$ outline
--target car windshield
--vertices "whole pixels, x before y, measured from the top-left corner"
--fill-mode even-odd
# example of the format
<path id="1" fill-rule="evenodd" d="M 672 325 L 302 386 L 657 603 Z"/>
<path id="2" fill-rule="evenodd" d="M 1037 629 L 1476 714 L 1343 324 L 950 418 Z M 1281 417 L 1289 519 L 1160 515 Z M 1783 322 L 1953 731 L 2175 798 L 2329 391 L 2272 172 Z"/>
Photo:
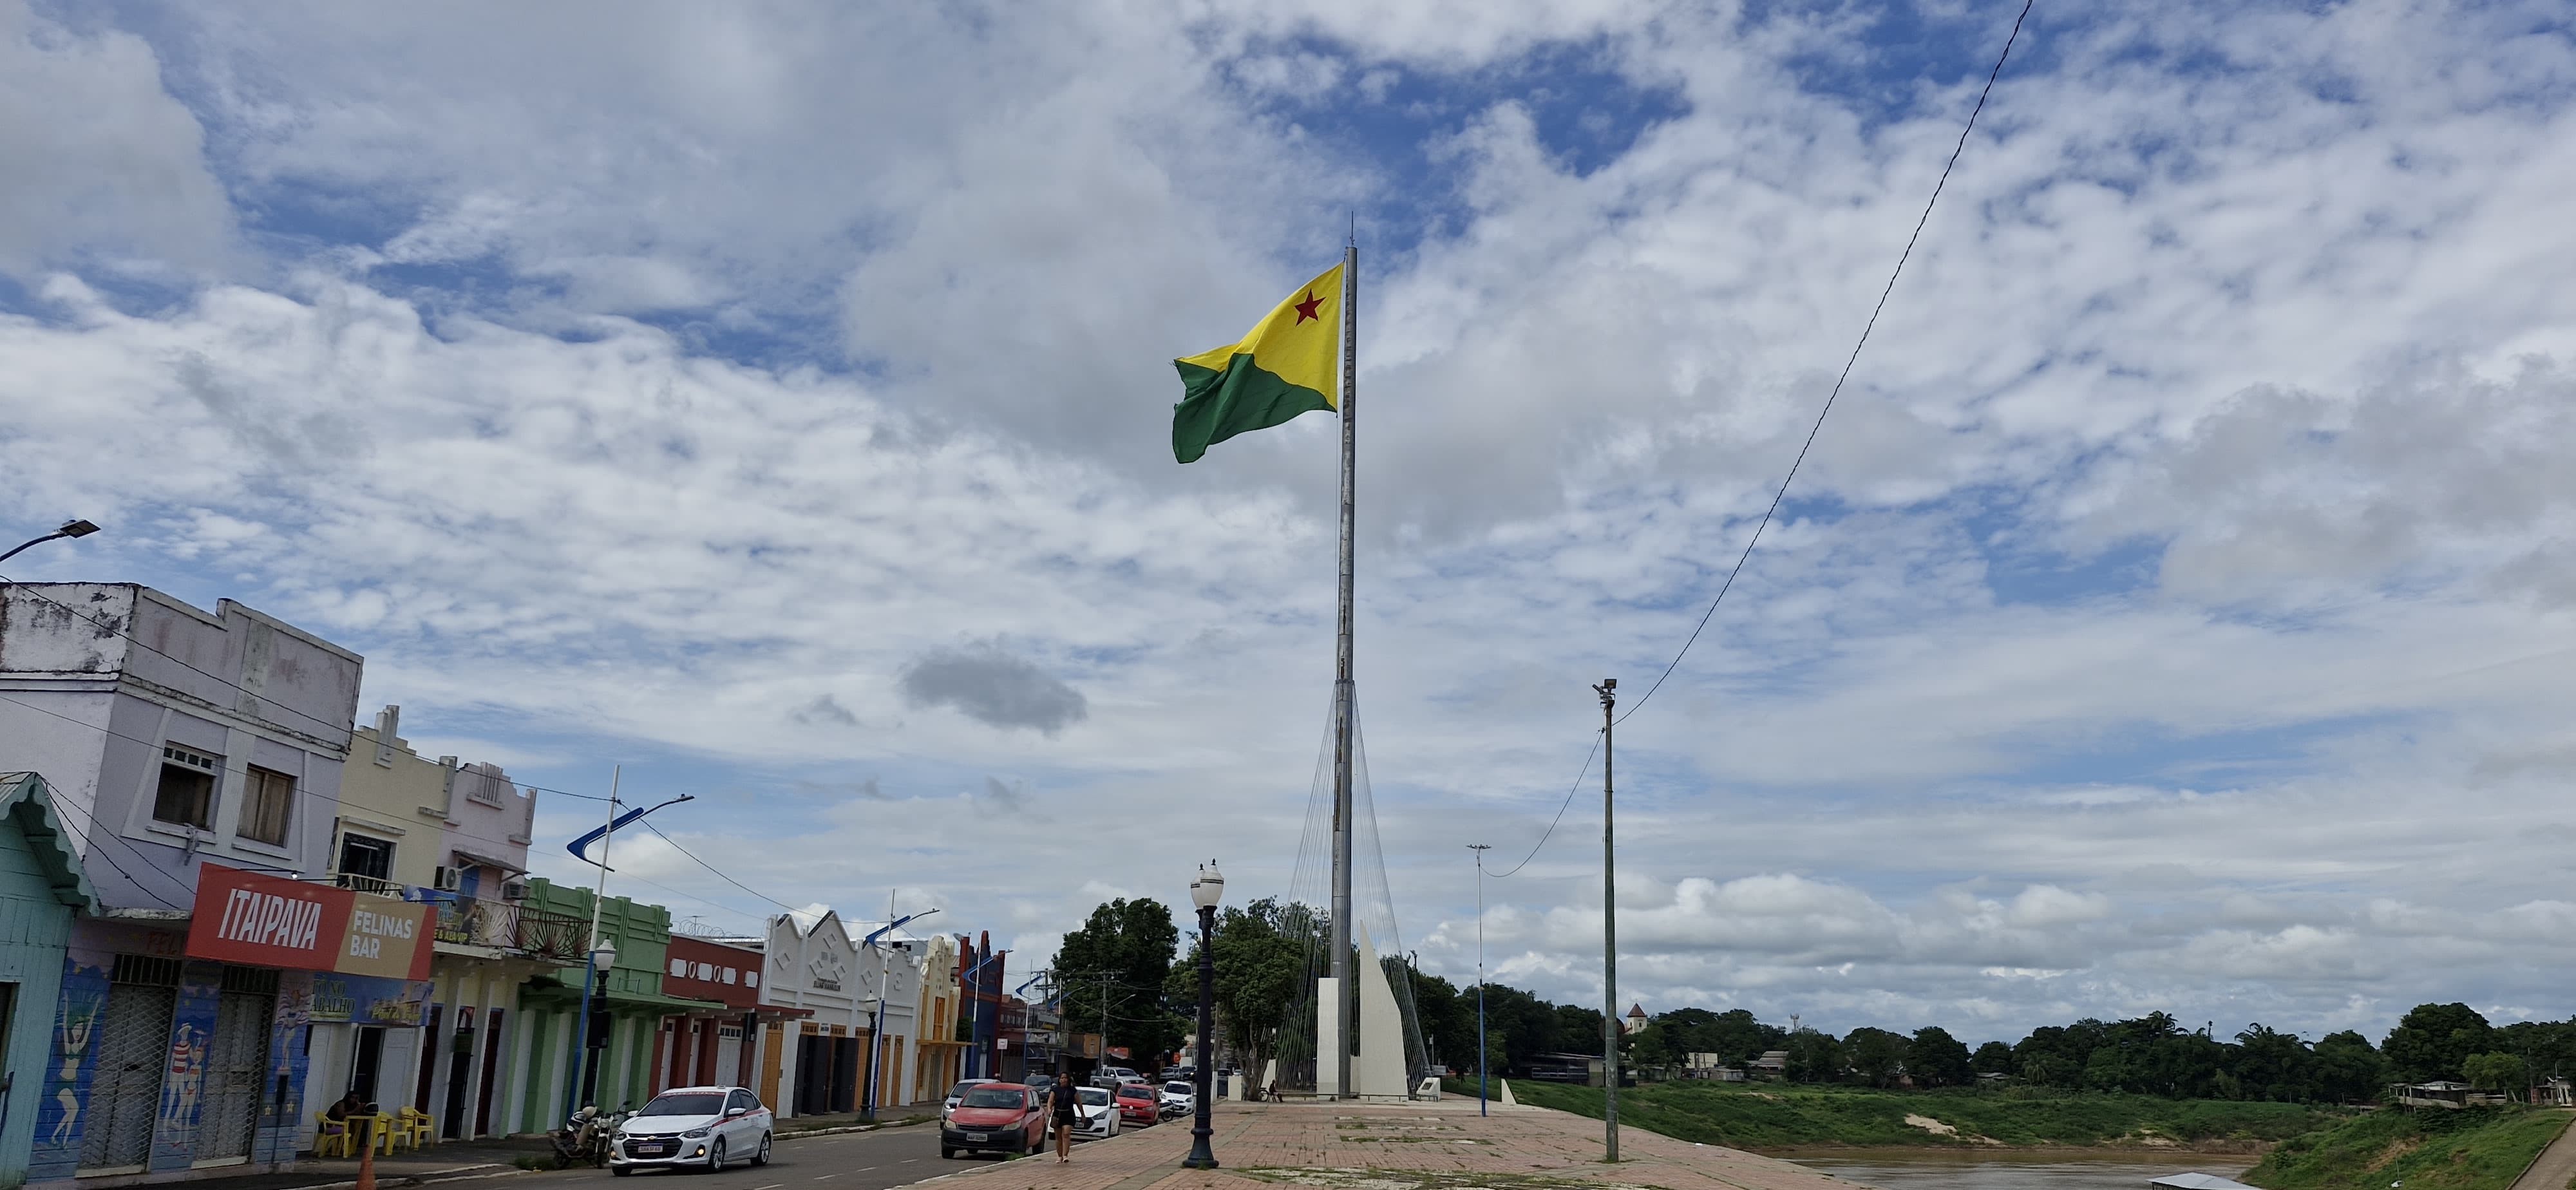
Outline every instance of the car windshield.
<path id="1" fill-rule="evenodd" d="M 1175 1081 L 1166 1084 L 1164 1089 L 1167 1093 L 1184 1094 L 1190 1094 L 1194 1092 L 1194 1088 L 1191 1083 Z"/>
<path id="2" fill-rule="evenodd" d="M 684 1093 L 659 1096 L 648 1103 L 638 1114 L 644 1116 L 710 1116 L 722 1113 L 726 1096 L 720 1093 Z"/>
<path id="3" fill-rule="evenodd" d="M 966 1089 L 959 1106 L 970 1108 L 1015 1108 L 1024 1106 L 1023 1092 L 1017 1089 L 1005 1089 L 977 1087 Z"/>
<path id="4" fill-rule="evenodd" d="M 1117 1093 L 1121 1098 L 1138 1099 L 1148 1097 L 1153 1093 L 1142 1084 L 1126 1084 L 1117 1089 Z"/>
<path id="5" fill-rule="evenodd" d="M 1079 1099 L 1082 1104 L 1093 1106 L 1106 1106 L 1109 1102 L 1109 1097 L 1106 1091 L 1094 1088 L 1085 1088 L 1078 1091 Z"/>

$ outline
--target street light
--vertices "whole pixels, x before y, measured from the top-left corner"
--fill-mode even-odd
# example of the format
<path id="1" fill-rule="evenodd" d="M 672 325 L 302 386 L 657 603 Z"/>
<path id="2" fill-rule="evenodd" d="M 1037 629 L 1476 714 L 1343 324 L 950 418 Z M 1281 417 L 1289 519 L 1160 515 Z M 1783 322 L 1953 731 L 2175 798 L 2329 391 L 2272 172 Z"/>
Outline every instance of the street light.
<path id="1" fill-rule="evenodd" d="M 1479 1102 L 1480 1116 L 1489 1115 L 1487 1092 L 1488 1087 L 1485 976 L 1483 964 L 1484 923 L 1483 878 L 1481 863 L 1484 852 L 1491 849 L 1489 845 L 1469 843 L 1468 847 L 1474 854 L 1477 872 L 1478 916 L 1477 967 L 1478 979 L 1478 1032 Z"/>
<path id="2" fill-rule="evenodd" d="M 887 987 L 890 976 L 891 957 L 890 948 L 881 952 L 880 978 L 877 985 L 877 1005 L 872 1021 L 869 1041 L 865 1117 L 874 1120 L 878 1096 L 878 1054 L 883 1048 L 882 1033 Z M 861 947 L 874 948 L 879 938 L 911 921 L 940 912 L 936 907 L 893 919 L 885 926 L 865 936 Z M 926 1023 L 917 1021 L 917 1028 Z"/>
<path id="3" fill-rule="evenodd" d="M 83 537 L 99 531 L 99 526 L 84 519 L 72 519 L 65 522 L 54 532 L 31 539 L 0 554 L 0 561 L 4 561 L 22 551 L 35 545 L 58 539 Z"/>
<path id="4" fill-rule="evenodd" d="M 577 1029 L 580 1035 L 574 1055 L 575 1101 L 588 1097 L 578 1092 L 592 1090 L 586 1086 L 595 1074 L 596 1064 L 592 1058 L 588 1026 L 593 987 L 597 987 L 602 1003 L 606 1000 L 605 976 L 613 967 L 618 950 L 607 936 L 594 934 L 594 944 L 585 956 L 587 964 L 583 995 Z"/>
<path id="5" fill-rule="evenodd" d="M 1192 1151 L 1182 1164 L 1186 1169 L 1214 1169 L 1220 1166 L 1211 1148 L 1213 1073 L 1215 1050 L 1213 1031 L 1213 942 L 1216 909 L 1223 894 L 1224 880 L 1213 860 L 1201 867 L 1189 890 L 1200 920 L 1199 993 L 1197 1031 L 1195 1114 Z"/>

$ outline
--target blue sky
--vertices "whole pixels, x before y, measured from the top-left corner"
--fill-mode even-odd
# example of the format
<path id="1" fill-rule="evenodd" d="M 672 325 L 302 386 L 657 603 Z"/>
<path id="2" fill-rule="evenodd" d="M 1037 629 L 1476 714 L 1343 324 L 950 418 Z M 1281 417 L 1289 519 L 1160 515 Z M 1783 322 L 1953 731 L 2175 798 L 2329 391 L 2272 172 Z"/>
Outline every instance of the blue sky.
<path id="1" fill-rule="evenodd" d="M 0 239 L 0 434 L 18 465 L 0 512 L 33 527 L 87 514 L 110 532 L 13 561 L 10 577 L 140 580 L 203 604 L 235 597 L 365 652 L 366 707 L 399 702 L 413 740 L 560 790 L 698 794 L 664 829 L 763 895 L 860 914 L 933 904 L 1038 958 L 1102 896 L 1181 896 L 1194 858 L 1218 856 L 1245 897 L 1287 891 L 1331 672 L 1333 426 L 1314 416 L 1174 467 L 1166 450 L 1171 358 L 1227 340 L 1335 254 L 1355 212 L 1363 255 L 1360 680 L 1390 887 L 1408 947 L 1453 977 L 1473 964 L 1469 841 L 1526 853 L 1583 763 L 1601 675 L 1642 693 L 1696 621 L 1787 469 L 1948 155 L 2017 7 L 1593 4 L 963 7 L 362 12 L 286 5 L 230 14 L 1 2 Z M 2576 47 L 2553 5 L 2432 11 L 2361 3 L 2072 13 L 2038 6 L 1885 315 L 1761 550 L 1670 684 L 1621 731 L 1623 998 L 2007 1038 L 2046 1020 L 2141 1013 L 2375 1032 L 2419 999 L 2464 999 L 2504 1019 L 2572 1012 L 2545 980 L 2576 913 L 2549 879 L 2571 829 L 2564 654 L 2576 645 L 2576 491 L 2563 464 L 2576 333 L 2565 220 Z M 1488 888 L 1488 956 L 1506 978 L 1565 999 L 1597 991 L 1598 801 L 1583 793 L 1525 873 Z M 737 925 L 773 907 L 648 840 L 628 871 L 679 913 Z M 554 799 L 540 819 L 554 857 L 596 803 Z"/>

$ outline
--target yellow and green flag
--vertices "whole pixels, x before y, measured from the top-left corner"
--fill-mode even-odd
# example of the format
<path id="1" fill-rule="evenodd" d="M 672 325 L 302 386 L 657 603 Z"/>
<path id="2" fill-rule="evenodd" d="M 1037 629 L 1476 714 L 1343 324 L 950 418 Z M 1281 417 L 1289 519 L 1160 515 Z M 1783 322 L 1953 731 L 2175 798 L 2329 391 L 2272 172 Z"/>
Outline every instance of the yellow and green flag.
<path id="1" fill-rule="evenodd" d="M 1281 302 L 1238 343 L 1175 360 L 1184 388 L 1184 399 L 1175 407 L 1173 446 L 1178 463 L 1198 460 L 1211 445 L 1241 433 L 1276 426 L 1309 411 L 1338 408 L 1340 370 L 1337 352 L 1344 266 L 1336 265 Z"/>

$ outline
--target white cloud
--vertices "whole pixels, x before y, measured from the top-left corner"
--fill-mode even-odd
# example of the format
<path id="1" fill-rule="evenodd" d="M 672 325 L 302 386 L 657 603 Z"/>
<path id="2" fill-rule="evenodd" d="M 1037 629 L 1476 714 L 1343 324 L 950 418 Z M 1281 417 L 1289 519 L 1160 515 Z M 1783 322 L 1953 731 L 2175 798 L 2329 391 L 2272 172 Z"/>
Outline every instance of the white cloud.
<path id="1" fill-rule="evenodd" d="M 0 268 L 41 280 L 0 328 L 13 518 L 94 514 L 112 533 L 13 563 L 12 579 L 112 569 L 205 600 L 238 596 L 366 648 L 370 696 L 529 767 L 637 752 L 733 801 L 689 849 L 791 902 L 943 904 L 949 926 L 1000 922 L 1031 955 L 1106 895 L 1183 895 L 1156 855 L 1219 855 L 1247 897 L 1289 884 L 1329 661 L 1332 427 L 1313 417 L 1177 469 L 1162 458 L 1170 356 L 1226 340 L 1364 212 L 1361 685 L 1393 896 L 1428 965 L 1459 975 L 1473 943 L 1466 841 L 1514 858 L 1550 824 L 1596 718 L 1586 683 L 1616 672 L 1641 695 L 1753 529 L 1947 156 L 2001 18 L 1935 14 L 1980 60 L 1915 64 L 1871 39 L 1865 15 L 1614 5 L 1316 4 L 1240 13 L 1167 5 L 1019 9 L 287 9 L 146 15 L 129 31 L 0 12 L 0 82 L 53 122 L 0 130 L 45 167 L 0 182 Z M 2001 1033 L 2048 1018 L 2161 1009 L 2315 1029 L 2384 1023 L 2416 996 L 2535 1006 L 2571 910 L 2528 887 L 2576 835 L 2559 673 L 2575 643 L 2566 360 L 2576 359 L 2565 43 L 2516 31 L 2516 12 L 2210 8 L 2045 19 L 2033 26 L 1764 549 L 1673 682 L 1621 734 L 1625 966 L 1650 1004 L 1696 998 L 1837 1026 L 1965 1021 Z M 1493 968 L 1563 997 L 1592 987 L 1598 886 L 1589 790 L 1524 875 L 1488 886 Z M 1564 54 L 1685 107 L 1579 171 L 1540 73 Z M 905 664 L 960 641 L 1006 641 L 1055 733 L 992 730 L 1027 700 L 903 697 Z M 758 910 L 683 857 L 644 850 L 650 880 Z M 210 275 L 165 303 L 123 297 L 126 280 Z M 1353 111 L 1399 90 L 1437 103 Z M 225 255 L 245 219 L 259 259 Z"/>

